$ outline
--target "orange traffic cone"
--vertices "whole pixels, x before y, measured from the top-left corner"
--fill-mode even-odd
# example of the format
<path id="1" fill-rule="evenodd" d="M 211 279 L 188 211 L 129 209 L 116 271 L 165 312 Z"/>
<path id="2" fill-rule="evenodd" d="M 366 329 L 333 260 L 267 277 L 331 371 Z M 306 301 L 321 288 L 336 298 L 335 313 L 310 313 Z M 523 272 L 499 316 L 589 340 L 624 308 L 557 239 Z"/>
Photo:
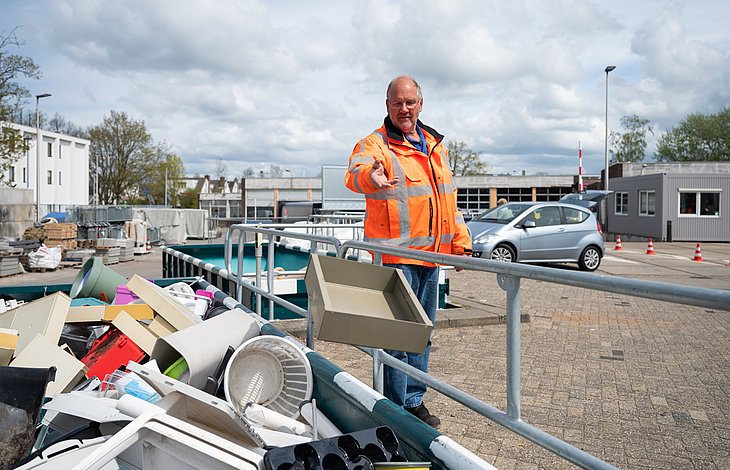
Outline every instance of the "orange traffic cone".
<path id="1" fill-rule="evenodd" d="M 702 258 L 701 254 L 700 243 L 697 243 L 697 245 L 694 256 L 693 261 L 704 261 Z"/>
<path id="2" fill-rule="evenodd" d="M 622 251 L 621 242 L 620 236 L 617 236 L 617 241 L 614 250 L 618 251 Z"/>
<path id="3" fill-rule="evenodd" d="M 146 247 L 146 251 L 149 252 L 151 251 L 151 246 L 149 236 L 147 239 Z"/>
<path id="4" fill-rule="evenodd" d="M 653 250 L 653 246 L 652 239 L 650 238 L 647 251 L 646 254 L 649 255 L 655 255 L 654 251 Z"/>

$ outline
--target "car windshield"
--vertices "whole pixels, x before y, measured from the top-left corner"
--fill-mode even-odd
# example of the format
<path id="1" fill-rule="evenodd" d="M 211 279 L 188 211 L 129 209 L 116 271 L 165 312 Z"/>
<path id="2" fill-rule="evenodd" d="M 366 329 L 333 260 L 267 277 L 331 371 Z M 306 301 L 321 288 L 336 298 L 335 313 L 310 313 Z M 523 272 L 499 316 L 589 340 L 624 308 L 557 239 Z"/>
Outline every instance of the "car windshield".
<path id="1" fill-rule="evenodd" d="M 533 206 L 530 205 L 518 204 L 507 204 L 498 206 L 488 211 L 475 220 L 486 222 L 506 224 L 511 222 L 526 210 Z"/>

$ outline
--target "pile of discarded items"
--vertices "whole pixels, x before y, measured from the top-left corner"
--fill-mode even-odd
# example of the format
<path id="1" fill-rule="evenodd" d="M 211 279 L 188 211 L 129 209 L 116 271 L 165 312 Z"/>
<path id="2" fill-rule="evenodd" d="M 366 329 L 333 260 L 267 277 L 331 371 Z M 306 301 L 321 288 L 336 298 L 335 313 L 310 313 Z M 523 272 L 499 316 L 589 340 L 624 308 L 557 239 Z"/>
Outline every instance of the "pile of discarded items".
<path id="1" fill-rule="evenodd" d="M 32 301 L 0 300 L 0 469 L 258 469 L 263 470 L 316 469 L 365 470 L 407 460 L 396 436 L 387 425 L 343 434 L 313 401 L 314 379 L 311 366 L 301 344 L 284 337 L 261 334 L 260 324 L 254 316 L 238 308 L 230 309 L 217 305 L 210 292 L 194 289 L 179 280 L 150 281 L 135 275 L 127 281 L 94 257 L 87 261 L 68 292 L 59 291 Z"/>

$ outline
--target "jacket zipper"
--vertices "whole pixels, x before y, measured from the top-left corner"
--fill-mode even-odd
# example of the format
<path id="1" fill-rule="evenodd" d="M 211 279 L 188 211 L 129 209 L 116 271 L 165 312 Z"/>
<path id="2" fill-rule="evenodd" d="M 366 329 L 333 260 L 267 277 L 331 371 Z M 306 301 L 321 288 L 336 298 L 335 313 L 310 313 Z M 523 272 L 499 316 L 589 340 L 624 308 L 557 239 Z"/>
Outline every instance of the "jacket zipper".
<path id="1" fill-rule="evenodd" d="M 432 199 L 429 198 L 429 211 L 430 215 L 429 220 L 429 236 L 432 236 L 433 220 L 433 203 Z"/>

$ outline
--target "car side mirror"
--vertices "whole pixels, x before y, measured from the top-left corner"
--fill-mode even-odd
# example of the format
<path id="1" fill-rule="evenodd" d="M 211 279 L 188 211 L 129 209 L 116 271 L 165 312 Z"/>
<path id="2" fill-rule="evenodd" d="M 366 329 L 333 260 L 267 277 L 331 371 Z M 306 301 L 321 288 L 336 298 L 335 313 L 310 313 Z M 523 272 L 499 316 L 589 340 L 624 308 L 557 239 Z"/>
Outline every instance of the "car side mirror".
<path id="1" fill-rule="evenodd" d="M 527 228 L 536 227 L 536 223 L 533 221 L 526 221 L 522 226 L 523 228 Z"/>

